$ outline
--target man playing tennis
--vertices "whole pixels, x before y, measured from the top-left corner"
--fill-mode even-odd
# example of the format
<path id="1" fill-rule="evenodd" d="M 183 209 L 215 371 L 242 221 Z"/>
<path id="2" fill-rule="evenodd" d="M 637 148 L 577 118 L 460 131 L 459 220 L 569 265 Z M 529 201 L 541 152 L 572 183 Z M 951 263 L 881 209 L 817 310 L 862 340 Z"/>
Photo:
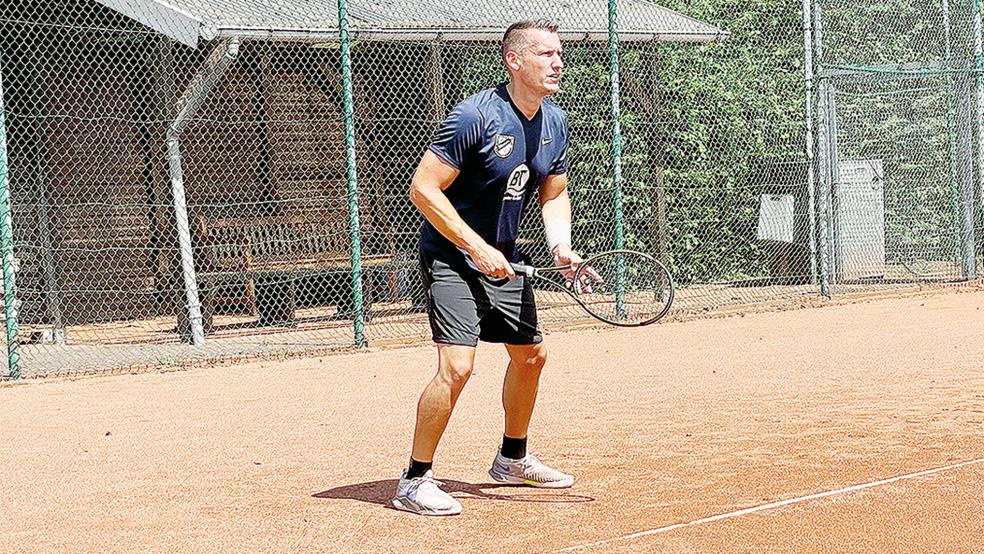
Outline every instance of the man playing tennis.
<path id="1" fill-rule="evenodd" d="M 509 75 L 509 82 L 476 94 L 455 107 L 440 127 L 416 170 L 409 197 L 425 217 L 420 240 L 421 268 L 433 338 L 438 350 L 438 370 L 419 398 L 410 464 L 399 481 L 393 504 L 396 508 L 424 515 L 451 515 L 461 513 L 461 503 L 439 488 L 431 469 L 433 457 L 459 395 L 473 370 L 477 341 L 504 343 L 510 358 L 501 394 L 505 418 L 503 441 L 488 473 L 501 483 L 553 488 L 571 487 L 575 478 L 551 468 L 526 451 L 527 433 L 547 352 L 538 327 L 534 295 L 528 279 L 517 278 L 509 263 L 521 261 L 516 245 L 520 221 L 533 187 L 537 186 L 548 246 L 557 265 L 573 264 L 569 279 L 581 260 L 571 247 L 571 212 L 567 186 L 568 127 L 566 114 L 546 97 L 558 92 L 562 68 L 561 47 L 556 24 L 542 20 L 516 22 L 505 31 L 500 50 Z"/>

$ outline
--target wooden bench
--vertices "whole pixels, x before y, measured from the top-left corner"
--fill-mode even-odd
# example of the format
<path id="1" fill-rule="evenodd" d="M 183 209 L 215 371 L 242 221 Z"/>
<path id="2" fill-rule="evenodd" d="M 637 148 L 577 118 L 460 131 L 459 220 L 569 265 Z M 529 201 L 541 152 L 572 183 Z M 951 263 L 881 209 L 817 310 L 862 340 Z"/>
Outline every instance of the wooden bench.
<path id="1" fill-rule="evenodd" d="M 208 221 L 196 217 L 196 260 L 203 305 L 207 304 L 209 316 L 216 310 L 231 312 L 245 310 L 258 315 L 258 325 L 296 326 L 295 314 L 298 307 L 313 305 L 336 305 L 338 317 L 351 317 L 353 310 L 350 249 L 347 229 L 339 229 L 339 220 L 309 214 L 305 215 L 223 218 Z M 395 294 L 390 276 L 393 259 L 392 251 L 383 253 L 370 240 L 362 257 L 363 279 L 363 309 L 367 313 L 377 294 L 377 283 L 383 283 L 387 295 Z"/>

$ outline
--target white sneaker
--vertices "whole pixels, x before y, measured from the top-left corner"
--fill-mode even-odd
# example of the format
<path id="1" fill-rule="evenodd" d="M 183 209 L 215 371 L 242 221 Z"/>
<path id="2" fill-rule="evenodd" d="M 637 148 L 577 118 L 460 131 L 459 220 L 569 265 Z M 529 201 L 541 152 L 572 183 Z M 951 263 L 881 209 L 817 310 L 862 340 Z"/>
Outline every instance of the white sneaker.
<path id="1" fill-rule="evenodd" d="M 423 515 L 439 516 L 446 515 L 456 515 L 461 513 L 461 503 L 438 487 L 444 484 L 434 479 L 432 470 L 428 470 L 424 476 L 407 479 L 405 470 L 398 483 L 396 494 L 392 501 L 392 505 L 397 509 Z"/>
<path id="2" fill-rule="evenodd" d="M 507 458 L 498 453 L 488 474 L 495 480 L 501 483 L 517 485 L 524 485 L 541 488 L 564 488 L 571 487 L 574 482 L 574 477 L 551 468 L 542 463 L 534 454 L 528 454 L 523 458 L 518 460 Z"/>

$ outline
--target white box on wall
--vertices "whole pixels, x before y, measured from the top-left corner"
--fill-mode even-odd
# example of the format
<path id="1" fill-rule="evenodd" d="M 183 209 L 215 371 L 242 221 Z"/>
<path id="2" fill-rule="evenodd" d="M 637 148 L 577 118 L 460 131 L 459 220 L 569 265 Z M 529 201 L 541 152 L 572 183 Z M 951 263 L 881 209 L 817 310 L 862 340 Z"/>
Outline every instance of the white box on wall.
<path id="1" fill-rule="evenodd" d="M 795 199 L 793 195 L 787 194 L 766 194 L 761 196 L 757 233 L 757 239 L 764 240 L 792 243 L 794 242 L 795 214 Z"/>
<path id="2" fill-rule="evenodd" d="M 835 246 L 836 273 L 838 281 L 846 281 L 885 277 L 885 224 L 884 177 L 882 161 L 877 159 L 862 160 L 843 160 L 838 164 L 839 176 L 834 193 Z"/>

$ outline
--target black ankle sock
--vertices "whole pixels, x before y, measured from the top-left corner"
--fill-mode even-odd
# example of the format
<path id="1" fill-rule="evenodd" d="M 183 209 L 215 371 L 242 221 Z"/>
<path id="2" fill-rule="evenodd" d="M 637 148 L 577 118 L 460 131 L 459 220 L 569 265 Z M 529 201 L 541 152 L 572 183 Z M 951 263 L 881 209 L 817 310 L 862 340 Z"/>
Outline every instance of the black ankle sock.
<path id="1" fill-rule="evenodd" d="M 521 459 L 525 457 L 527 453 L 527 438 L 512 438 L 504 435 L 502 445 L 500 451 L 501 455 L 507 458 L 514 459 Z"/>
<path id="2" fill-rule="evenodd" d="M 410 479 L 423 476 L 426 472 L 432 468 L 433 462 L 421 462 L 411 458 L 409 467 L 405 478 Z"/>

